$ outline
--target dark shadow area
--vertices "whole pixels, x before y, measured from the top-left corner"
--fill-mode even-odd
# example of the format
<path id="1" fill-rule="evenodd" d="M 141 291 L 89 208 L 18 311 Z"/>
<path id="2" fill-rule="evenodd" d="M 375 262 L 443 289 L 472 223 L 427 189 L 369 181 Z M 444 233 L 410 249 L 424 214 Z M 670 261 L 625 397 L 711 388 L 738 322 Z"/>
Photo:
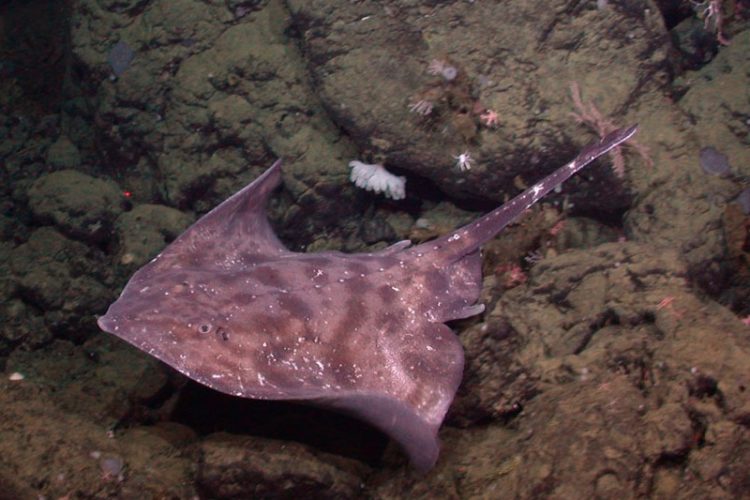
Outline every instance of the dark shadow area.
<path id="1" fill-rule="evenodd" d="M 8 97 L 14 98 L 14 112 L 38 115 L 59 112 L 62 100 L 67 63 L 70 57 L 69 29 L 70 15 L 70 2 L 63 0 L 13 0 L 0 3 L 0 90 Z"/>
<path id="2" fill-rule="evenodd" d="M 253 400 L 226 395 L 190 381 L 182 390 L 172 416 L 172 420 L 190 427 L 202 435 L 220 432 L 254 436 L 285 441 L 289 440 L 311 446 L 321 451 L 348 457 L 373 465 L 378 463 L 388 442 L 388 437 L 366 424 L 347 416 L 305 405 L 285 402 Z"/>

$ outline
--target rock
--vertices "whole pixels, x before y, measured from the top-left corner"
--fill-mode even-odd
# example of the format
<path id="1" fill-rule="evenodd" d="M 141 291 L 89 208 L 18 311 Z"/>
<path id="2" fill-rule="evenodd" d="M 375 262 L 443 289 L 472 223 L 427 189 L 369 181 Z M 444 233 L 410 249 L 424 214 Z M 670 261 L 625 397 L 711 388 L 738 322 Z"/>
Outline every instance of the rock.
<path id="1" fill-rule="evenodd" d="M 80 498 L 193 498 L 196 493 L 189 480 L 191 466 L 190 461 L 178 449 L 142 427 L 128 429 L 124 435 L 108 432 L 107 422 L 101 422 L 59 406 L 60 397 L 54 390 L 37 383 L 33 374 L 28 374 L 23 381 L 8 381 L 6 377 L 0 377 L 0 406 L 3 410 L 3 417 L 0 421 L 0 462 L 1 466 L 0 483 L 5 498 L 61 498 L 67 495 Z M 101 457 L 118 456 L 126 465 L 120 477 L 104 477 L 100 465 Z"/>
<path id="2" fill-rule="evenodd" d="M 115 222 L 115 230 L 118 236 L 119 246 L 118 256 L 119 263 L 131 269 L 138 268 L 152 258 L 183 231 L 194 221 L 192 217 L 173 208 L 160 205 L 144 204 L 137 205 L 130 211 L 121 214 Z"/>
<path id="3" fill-rule="evenodd" d="M 314 453 L 305 446 L 291 442 L 284 442 L 254 437 L 244 438 L 223 434 L 216 434 L 205 439 L 200 446 L 201 457 L 198 470 L 197 487 L 201 494 L 215 499 L 230 498 L 352 498 L 360 496 L 362 486 L 361 467 L 345 459 L 328 457 L 321 453 Z"/>
<path id="4" fill-rule="evenodd" d="M 0 226 L 0 317 L 0 367 L 25 374 L 24 381 L 0 380 L 0 490 L 10 497 L 169 498 L 293 495 L 392 498 L 587 497 L 737 498 L 747 492 L 750 340 L 740 318 L 696 288 L 727 272 L 729 260 L 746 269 L 744 213 L 720 224 L 745 175 L 748 36 L 738 15 L 727 20 L 733 42 L 710 64 L 673 85 L 670 39 L 653 1 L 635 2 L 406 2 L 175 0 L 169 6 L 141 0 L 76 0 L 69 3 L 70 34 L 73 84 L 84 91 L 65 102 L 63 138 L 51 117 L 35 125 L 27 109 L 15 110 L 23 86 L 10 74 L 0 125 L 0 154 L 8 172 Z M 578 81 L 584 98 L 617 124 L 640 123 L 637 140 L 650 146 L 655 164 L 650 167 L 625 150 L 625 179 L 616 178 L 603 160 L 564 186 L 562 194 L 545 199 L 568 224 L 554 239 L 548 233 L 556 219 L 520 222 L 485 247 L 485 315 L 452 324 L 466 351 L 465 380 L 439 435 L 444 445 L 435 471 L 416 475 L 397 445 L 370 461 L 372 469 L 291 442 L 213 435 L 196 444 L 200 423 L 143 425 L 174 418 L 175 380 L 159 363 L 96 331 L 95 321 L 130 271 L 171 240 L 197 213 L 204 213 L 258 175 L 278 156 L 286 157 L 282 195 L 274 197 L 269 211 L 286 243 L 299 248 L 360 248 L 362 235 L 378 249 L 394 234 L 384 225 L 351 222 L 364 203 L 378 203 L 377 218 L 393 228 L 396 238 L 427 238 L 454 228 L 459 219 L 421 212 L 433 200 L 486 211 L 564 161 L 597 134 L 573 121 L 569 82 Z M 90 238 L 88 214 L 115 194 L 101 195 L 101 183 L 83 193 L 74 182 L 43 182 L 50 169 L 79 167 L 68 137 L 78 146 L 87 166 L 132 191 L 133 212 L 106 208 L 101 234 Z M 410 177 L 408 200 L 386 205 L 351 188 L 346 164 L 352 159 L 383 162 Z M 701 145 L 726 151 L 737 179 L 704 176 L 697 167 Z M 497 265 L 508 261 L 522 265 L 529 279 L 512 287 L 491 286 Z M 746 310 L 746 274 L 733 271 L 736 287 L 717 286 L 735 313 Z M 121 77 L 110 81 L 109 50 L 121 39 L 135 54 Z M 123 482 L 104 481 L 94 452 L 123 458 Z M 408 113 L 414 96 L 438 95 L 432 117 Z M 497 110 L 500 123 L 487 128 L 470 102 Z M 469 173 L 453 169 L 454 156 L 469 150 L 476 162 Z M 427 73 L 432 59 L 450 58 L 450 78 Z M 211 413 L 215 408 L 186 398 L 179 414 Z M 351 446 L 359 432 L 335 426 L 335 437 Z M 523 258 L 531 248 L 545 250 L 543 260 L 529 266 Z M 61 185 L 74 194 L 48 204 Z M 107 223 L 117 231 L 120 245 L 110 244 Z M 688 11 L 685 0 L 658 0 Z M 63 44 L 49 44 L 53 53 L 69 53 Z M 700 281 L 692 271 L 701 265 L 708 270 Z"/>
<path id="5" fill-rule="evenodd" d="M 68 335 L 79 338 L 90 333 L 95 325 L 92 311 L 102 311 L 115 294 L 103 285 L 106 273 L 95 259 L 91 258 L 89 249 L 81 243 L 70 240 L 51 228 L 41 228 L 34 231 L 27 242 L 13 249 L 10 255 L 10 268 L 14 275 L 18 288 L 16 292 L 24 301 L 43 313 L 46 325 L 58 335 Z"/>
<path id="6" fill-rule="evenodd" d="M 70 237 L 90 243 L 101 243 L 109 237 L 114 220 L 123 210 L 123 194 L 114 182 L 95 178 L 74 170 L 60 170 L 43 176 L 36 180 L 28 191 L 29 205 L 34 215 L 40 222 L 53 224 Z"/>
<path id="7" fill-rule="evenodd" d="M 141 421 L 158 420 L 161 412 L 166 414 L 171 408 L 167 402 L 172 387 L 166 370 L 157 360 L 143 356 L 133 349 L 121 342 L 101 334 L 89 340 L 80 349 L 68 341 L 56 340 L 33 351 L 16 350 L 8 357 L 8 368 L 25 374 L 35 385 L 55 392 L 55 404 L 63 410 L 77 414 L 109 429 L 127 423 L 137 415 Z"/>
<path id="8" fill-rule="evenodd" d="M 731 45 L 722 48 L 714 59 L 699 70 L 688 74 L 685 78 L 692 85 L 679 102 L 681 108 L 696 120 L 696 125 L 700 130 L 700 146 L 711 146 L 725 154 L 735 174 L 742 176 L 750 175 L 750 163 L 747 159 L 747 144 L 736 131 L 747 129 L 750 112 L 750 104 L 745 94 L 748 83 L 747 68 L 747 48 L 750 44 L 750 30 L 745 30 L 734 37 Z"/>
<path id="9" fill-rule="evenodd" d="M 53 340 L 53 333 L 45 326 L 43 316 L 37 315 L 34 309 L 21 300 L 15 298 L 3 301 L 0 305 L 0 317 L 4 318 L 0 325 L 0 357 L 9 353 L 13 348 L 22 347 L 28 350 L 33 350 Z"/>
<path id="10" fill-rule="evenodd" d="M 0 214 L 0 241 L 22 241 L 28 237 L 28 230 L 19 220 Z"/>
<path id="11" fill-rule="evenodd" d="M 327 110 L 363 150 L 416 175 L 428 178 L 449 194 L 461 198 L 481 198 L 499 201 L 514 193 L 513 179 L 517 177 L 530 184 L 566 161 L 583 142 L 572 138 L 591 137 L 569 116 L 575 110 L 569 83 L 576 81 L 583 90 L 585 101 L 595 102 L 605 117 L 640 96 L 643 85 L 668 76 L 668 46 L 657 8 L 649 1 L 640 9 L 597 10 L 566 0 L 540 3 L 524 2 L 505 7 L 486 2 L 416 3 L 400 6 L 374 6 L 341 0 L 331 2 L 296 0 L 288 2 L 308 55 L 307 64 Z M 593 169 L 566 184 L 566 191 L 573 185 L 572 201 L 579 206 L 615 212 L 630 203 L 621 183 L 606 169 Z M 431 67 L 442 66 L 447 60 L 459 73 L 453 80 L 430 75 Z M 455 169 L 456 156 L 468 150 L 475 161 L 471 170 L 462 174 Z M 487 107 L 500 112 L 500 127 L 483 126 L 480 117 Z M 434 109 L 425 116 L 408 111 L 418 101 L 430 101 Z M 570 57 L 571 46 L 576 46 L 575 57 Z"/>
<path id="12" fill-rule="evenodd" d="M 47 152 L 46 160 L 48 164 L 56 169 L 72 169 L 80 166 L 81 158 L 78 148 L 73 143 L 67 136 L 61 135 L 49 148 Z"/>
<path id="13" fill-rule="evenodd" d="M 297 41 L 289 36 L 291 19 L 283 2 L 223 2 L 207 4 L 196 0 L 177 0 L 166 13 L 155 4 L 107 2 L 105 7 L 98 0 L 80 0 L 75 3 L 76 16 L 88 20 L 72 25 L 72 50 L 82 70 L 83 85 L 96 90 L 97 149 L 115 164 L 127 165 L 117 180 L 147 203 L 164 202 L 181 209 L 204 213 L 250 181 L 279 157 L 294 159 L 286 164 L 284 185 L 302 205 L 303 211 L 288 211 L 286 228 L 294 235 L 313 235 L 332 219 L 340 219 L 343 207 L 352 212 L 361 204 L 354 188 L 345 179 L 348 161 L 355 159 L 355 147 L 329 118 L 310 84 Z M 136 52 L 127 70 L 114 81 L 108 79 L 111 69 L 106 56 L 117 41 L 98 32 L 113 32 Z M 159 201 L 148 193 L 160 194 Z"/>

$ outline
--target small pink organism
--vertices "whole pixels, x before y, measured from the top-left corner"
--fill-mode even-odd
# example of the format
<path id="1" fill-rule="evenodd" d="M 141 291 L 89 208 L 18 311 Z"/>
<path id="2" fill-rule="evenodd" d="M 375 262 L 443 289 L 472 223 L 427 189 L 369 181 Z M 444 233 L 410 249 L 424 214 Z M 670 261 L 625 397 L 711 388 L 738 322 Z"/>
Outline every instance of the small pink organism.
<path id="1" fill-rule="evenodd" d="M 510 287 L 519 285 L 523 285 L 528 279 L 525 272 L 521 268 L 518 264 L 513 264 L 513 265 L 508 272 L 508 278 L 506 281 L 506 285 Z"/>
<path id="2" fill-rule="evenodd" d="M 668 310 L 674 318 L 679 319 L 683 318 L 683 311 L 679 310 L 674 306 L 675 298 L 674 296 L 667 296 L 659 302 L 656 307 L 656 311 L 664 310 Z"/>
<path id="3" fill-rule="evenodd" d="M 428 100 L 422 99 L 409 104 L 409 110 L 420 115 L 425 116 L 431 114 L 434 106 L 434 104 Z"/>
<path id="4" fill-rule="evenodd" d="M 519 264 L 515 263 L 507 263 L 500 266 L 496 269 L 496 273 L 505 274 L 505 279 L 503 285 L 507 288 L 512 288 L 527 282 L 528 277 Z"/>
<path id="5" fill-rule="evenodd" d="M 668 296 L 666 297 L 660 301 L 656 308 L 659 310 L 666 308 L 671 308 L 674 301 L 674 297 L 672 296 Z"/>
<path id="6" fill-rule="evenodd" d="M 462 69 L 458 63 L 446 57 L 431 59 L 425 72 L 440 78 L 434 78 L 420 91 L 408 99 L 407 106 L 411 112 L 421 116 L 430 130 L 441 130 L 445 133 L 453 133 L 464 141 L 468 145 L 476 142 L 480 126 L 493 126 L 499 121 L 491 111 L 482 120 L 481 115 L 487 110 L 478 99 L 473 79 Z"/>
<path id="7" fill-rule="evenodd" d="M 497 112 L 491 109 L 487 109 L 480 115 L 480 119 L 485 126 L 494 128 L 499 122 L 499 117 Z"/>
<path id="8" fill-rule="evenodd" d="M 727 46 L 731 43 L 726 37 L 723 30 L 724 18 L 722 11 L 722 0 L 707 0 L 701 1 L 691 0 L 692 5 L 698 16 L 704 20 L 704 30 L 715 32 L 717 42 L 722 45 Z"/>
<path id="9" fill-rule="evenodd" d="M 551 236 L 555 237 L 564 229 L 566 225 L 566 221 L 565 219 L 561 219 L 552 226 L 548 231 Z"/>
<path id="10" fill-rule="evenodd" d="M 457 67 L 442 59 L 433 59 L 428 66 L 428 73 L 437 76 L 441 76 L 445 80 L 449 82 L 455 80 L 458 75 L 458 71 Z"/>
<path id="11" fill-rule="evenodd" d="M 619 128 L 611 119 L 603 116 L 593 102 L 584 103 L 581 94 L 580 88 L 577 82 L 571 82 L 570 87 L 571 97 L 577 112 L 570 112 L 576 122 L 587 126 L 595 131 L 600 138 L 604 137 L 615 130 Z M 622 150 L 622 145 L 610 150 L 609 154 L 612 160 L 612 169 L 616 176 L 620 178 L 625 178 L 625 162 Z M 635 140 L 631 140 L 625 145 L 635 149 L 648 166 L 653 166 L 653 161 L 650 156 L 648 147 L 641 144 Z"/>

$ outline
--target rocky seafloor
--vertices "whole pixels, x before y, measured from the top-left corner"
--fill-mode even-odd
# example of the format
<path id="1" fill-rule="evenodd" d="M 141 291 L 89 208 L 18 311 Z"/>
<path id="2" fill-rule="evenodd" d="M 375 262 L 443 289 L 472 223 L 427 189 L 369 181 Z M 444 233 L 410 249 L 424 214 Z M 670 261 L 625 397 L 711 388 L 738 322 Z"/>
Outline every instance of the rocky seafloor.
<path id="1" fill-rule="evenodd" d="M 750 69 L 749 5 L 744 1 L 529 1 L 169 0 L 8 1 L 0 7 L 0 294 L 0 498 L 665 498 L 740 498 L 750 491 Z M 574 156 L 579 149 L 609 128 L 639 123 L 636 142 L 574 177 L 483 249 L 485 313 L 452 325 L 466 351 L 465 377 L 440 433 L 442 452 L 435 469 L 424 475 L 413 470 L 400 449 L 377 431 L 346 417 L 309 407 L 237 399 L 202 388 L 144 353 L 98 330 L 96 319 L 117 296 L 129 277 L 191 223 L 261 173 L 279 156 L 285 159 L 283 184 L 268 211 L 283 242 L 297 251 L 378 249 L 405 238 L 420 242 L 447 232 L 510 198 Z M 350 160 L 378 163 L 406 179 L 404 201 L 358 189 L 348 180 Z M 471 169 L 456 168 L 456 156 L 470 152 Z M 720 5 L 722 22 L 706 17 L 712 3 Z"/>

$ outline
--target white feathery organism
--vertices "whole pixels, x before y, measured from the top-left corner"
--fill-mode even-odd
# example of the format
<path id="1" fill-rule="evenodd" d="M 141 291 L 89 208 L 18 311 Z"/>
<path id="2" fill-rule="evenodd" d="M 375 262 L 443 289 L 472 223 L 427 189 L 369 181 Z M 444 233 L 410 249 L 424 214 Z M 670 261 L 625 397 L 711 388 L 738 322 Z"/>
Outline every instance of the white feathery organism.
<path id="1" fill-rule="evenodd" d="M 389 172 L 381 164 L 368 164 L 355 160 L 348 163 L 351 169 L 350 179 L 357 187 L 377 193 L 382 193 L 387 197 L 397 200 L 405 199 L 405 186 L 406 178 L 401 176 L 397 176 Z"/>
<path id="2" fill-rule="evenodd" d="M 456 166 L 462 172 L 470 170 L 472 166 L 473 161 L 474 161 L 470 154 L 468 150 L 460 154 L 453 157 L 456 161 Z"/>

